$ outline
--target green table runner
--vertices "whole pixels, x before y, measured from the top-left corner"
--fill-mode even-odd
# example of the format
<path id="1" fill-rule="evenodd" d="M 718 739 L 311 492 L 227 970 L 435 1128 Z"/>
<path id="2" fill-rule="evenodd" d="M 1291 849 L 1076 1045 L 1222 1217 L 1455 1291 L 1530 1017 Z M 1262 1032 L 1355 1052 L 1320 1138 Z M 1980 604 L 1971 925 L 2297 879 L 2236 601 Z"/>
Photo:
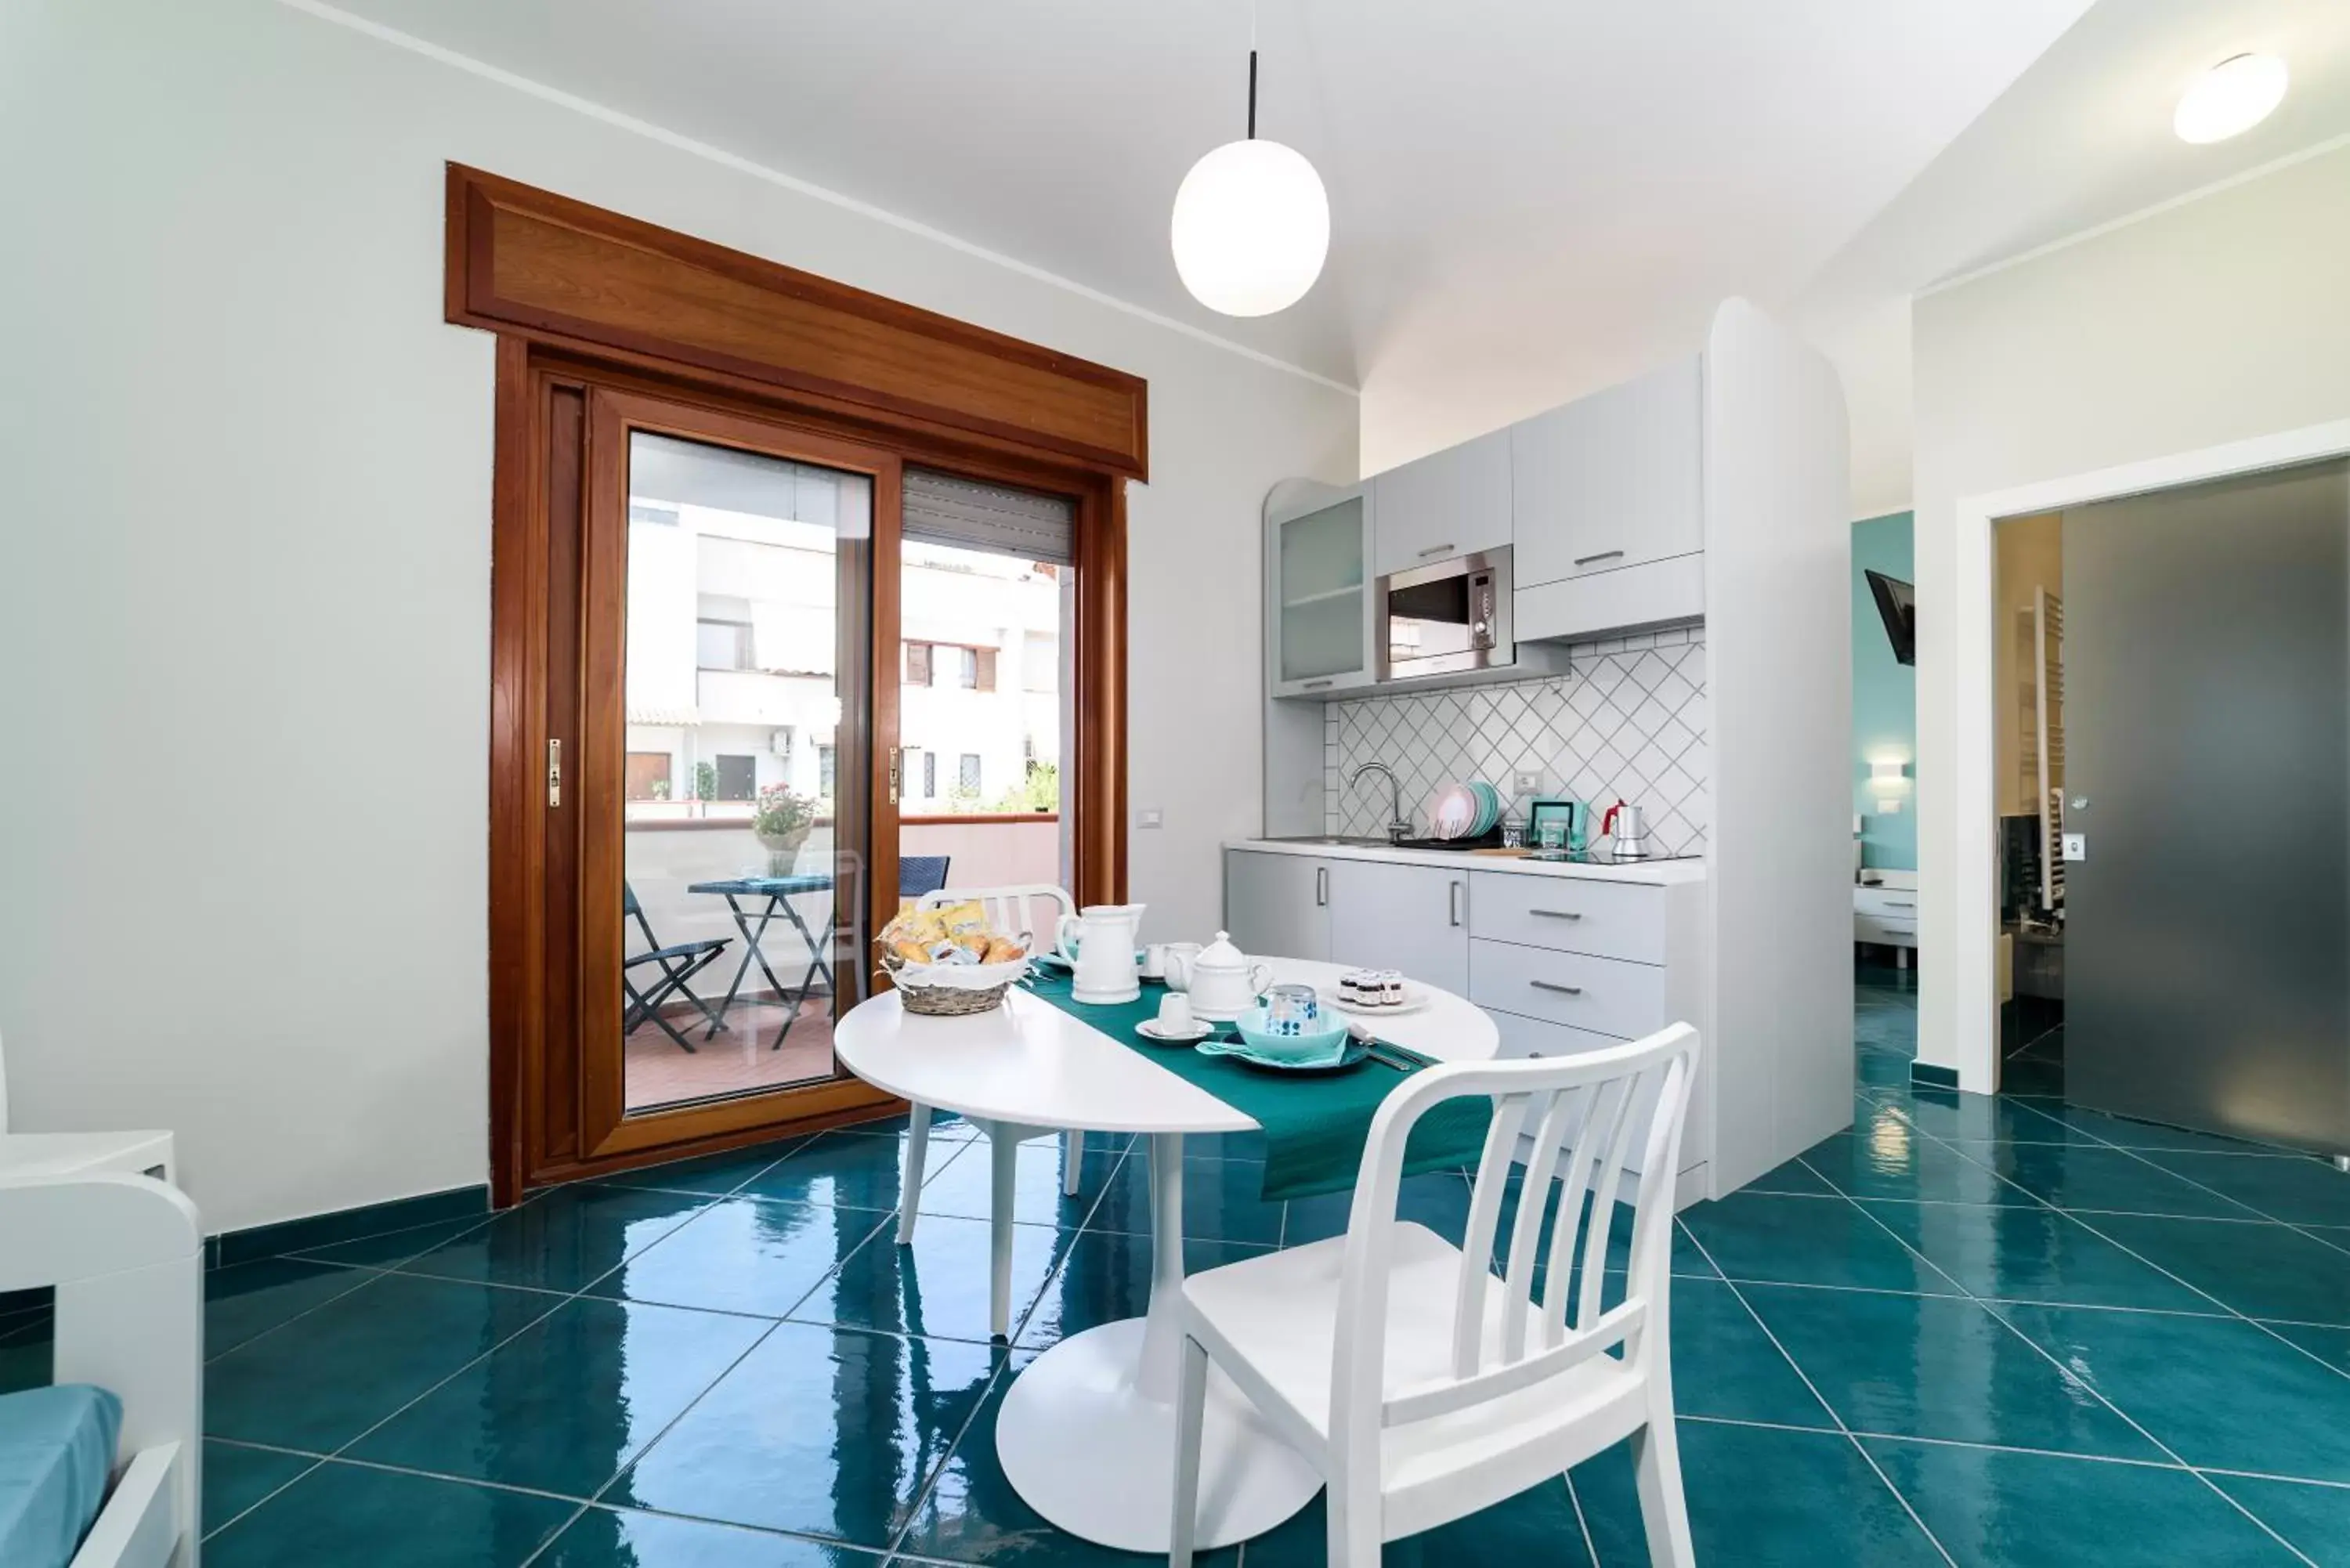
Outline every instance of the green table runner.
<path id="1" fill-rule="evenodd" d="M 1353 1189 L 1372 1119 L 1383 1099 L 1408 1075 L 1374 1059 L 1339 1073 L 1288 1075 L 1256 1068 L 1184 1046 L 1155 1044 L 1135 1034 L 1135 1024 L 1156 1015 L 1163 987 L 1146 981 L 1140 999 L 1129 1003 L 1087 1004 L 1074 1001 L 1069 979 L 1039 973 L 1030 990 L 1035 995 L 1200 1087 L 1262 1126 L 1268 1144 L 1261 1197 L 1272 1201 Z M 1466 1096 L 1440 1106 L 1421 1117 L 1409 1137 L 1404 1170 L 1407 1175 L 1473 1165 L 1482 1152 L 1491 1116 L 1490 1100 Z M 1418 1054 L 1390 1044 L 1386 1049 L 1418 1061 Z"/>

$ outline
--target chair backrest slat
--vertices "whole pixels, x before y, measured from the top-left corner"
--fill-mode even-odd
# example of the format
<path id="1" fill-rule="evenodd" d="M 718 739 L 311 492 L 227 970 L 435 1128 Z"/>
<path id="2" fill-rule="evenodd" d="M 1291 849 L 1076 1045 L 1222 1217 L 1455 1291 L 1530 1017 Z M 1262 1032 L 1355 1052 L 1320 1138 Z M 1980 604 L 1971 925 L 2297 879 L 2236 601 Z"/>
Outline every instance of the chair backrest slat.
<path id="1" fill-rule="evenodd" d="M 1050 950 L 1055 940 L 1060 916 L 1077 912 L 1075 898 L 1066 890 L 1047 883 L 985 888 L 941 888 L 925 895 L 919 900 L 919 908 L 929 909 L 974 900 L 983 904 L 993 929 L 1004 934 L 1028 933 L 1032 939 L 1032 951 Z"/>
<path id="2" fill-rule="evenodd" d="M 1411 1075 L 1388 1095 L 1372 1123 L 1346 1242 L 1333 1368 L 1332 1439 L 1340 1449 L 1377 1441 L 1382 1428 L 1428 1419 L 1541 1386 L 1621 1344 L 1627 1368 L 1645 1376 L 1660 1341 L 1644 1329 L 1665 1322 L 1674 1172 L 1699 1040 L 1693 1029 L 1678 1023 L 1639 1041 L 1574 1056 L 1440 1065 Z M 1386 1386 L 1388 1295 L 1405 1147 L 1416 1123 L 1437 1105 L 1463 1096 L 1488 1096 L 1494 1106 L 1471 1192 L 1445 1376 L 1392 1391 Z M 1640 1163 L 1634 1196 L 1632 1252 L 1623 1301 L 1601 1312 L 1607 1248 L 1625 1166 L 1637 1149 Z M 1501 1213 L 1518 1148 L 1530 1130 L 1534 1142 L 1526 1154 L 1505 1256 L 1494 1254 Z M 1538 1262 L 1545 1275 L 1536 1320 L 1533 1282 Z"/>
<path id="3" fill-rule="evenodd" d="M 1492 1282 L 1492 1262 L 1500 1211 L 1506 1189 L 1506 1177 L 1514 1163 L 1517 1143 L 1534 1102 L 1533 1096 L 1520 1094 L 1497 1096 L 1474 1186 L 1463 1241 L 1463 1258 L 1456 1294 L 1453 1369 L 1456 1376 L 1467 1378 L 1480 1370 L 1486 1296 Z M 1486 1180 L 1487 1172 L 1499 1172 L 1503 1179 Z"/>

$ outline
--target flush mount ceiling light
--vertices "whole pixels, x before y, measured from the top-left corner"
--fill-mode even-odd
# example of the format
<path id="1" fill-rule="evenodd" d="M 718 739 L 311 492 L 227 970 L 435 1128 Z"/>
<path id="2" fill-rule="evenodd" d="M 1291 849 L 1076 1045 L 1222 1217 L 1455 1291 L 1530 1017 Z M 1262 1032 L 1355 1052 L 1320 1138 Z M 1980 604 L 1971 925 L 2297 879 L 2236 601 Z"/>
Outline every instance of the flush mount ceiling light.
<path id="1" fill-rule="evenodd" d="M 2197 144 L 2216 142 L 2241 133 L 2266 119 L 2277 107 L 2288 89 L 2288 73 L 2283 61 L 2272 56 L 2247 53 L 2232 57 L 2210 68 L 2180 99 L 2174 114 L 2174 130 L 2182 140 Z"/>
<path id="2" fill-rule="evenodd" d="M 1211 309 L 1234 317 L 1259 317 L 1280 311 L 1305 296 L 1323 269 L 1329 240 L 1329 210 L 1325 188 L 1311 163 L 1294 149 L 1255 137 L 1257 52 L 1250 50 L 1247 137 L 1216 148 L 1194 163 L 1175 194 L 1170 227 L 1171 247 L 1179 274 L 1189 292 Z"/>

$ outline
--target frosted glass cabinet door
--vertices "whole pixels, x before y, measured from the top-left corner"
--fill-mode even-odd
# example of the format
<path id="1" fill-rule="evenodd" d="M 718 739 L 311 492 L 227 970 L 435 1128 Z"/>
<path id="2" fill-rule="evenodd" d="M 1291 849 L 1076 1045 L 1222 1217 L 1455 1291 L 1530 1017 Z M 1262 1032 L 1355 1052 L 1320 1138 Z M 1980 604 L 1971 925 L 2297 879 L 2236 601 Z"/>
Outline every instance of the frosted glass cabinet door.
<path id="1" fill-rule="evenodd" d="M 1372 677 L 1370 587 L 1368 577 L 1370 499 L 1359 489 L 1319 509 L 1271 522 L 1268 562 L 1271 680 L 1275 695 L 1312 695 L 1367 683 Z"/>

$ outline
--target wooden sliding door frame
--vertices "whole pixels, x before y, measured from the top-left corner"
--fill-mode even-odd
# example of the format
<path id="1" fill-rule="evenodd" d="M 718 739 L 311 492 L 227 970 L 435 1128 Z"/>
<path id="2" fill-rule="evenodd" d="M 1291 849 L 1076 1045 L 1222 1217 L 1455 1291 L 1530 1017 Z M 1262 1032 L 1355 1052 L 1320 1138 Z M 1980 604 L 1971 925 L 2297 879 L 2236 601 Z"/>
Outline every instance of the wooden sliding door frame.
<path id="1" fill-rule="evenodd" d="M 601 791 L 618 812 L 623 747 L 588 745 L 576 727 L 588 681 L 619 679 L 573 666 L 586 603 L 555 600 L 550 581 L 567 528 L 584 540 L 594 493 L 619 493 L 625 517 L 625 443 L 608 421 L 877 475 L 875 545 L 882 541 L 880 469 L 913 465 L 1068 497 L 1076 505 L 1075 754 L 1064 773 L 1075 894 L 1086 903 L 1126 898 L 1126 483 L 1139 474 L 1139 454 L 1109 462 L 1092 451 L 1006 439 L 1004 421 L 951 420 L 842 396 L 837 384 L 812 392 L 685 356 L 663 357 L 642 333 L 623 343 L 501 321 L 496 358 L 489 864 L 491 1159 L 494 1201 L 514 1203 L 527 1188 L 870 1116 L 896 1102 L 852 1077 L 789 1091 L 788 1123 L 777 1121 L 777 1096 L 755 1095 L 630 1116 L 619 1109 L 617 973 L 577 940 L 582 910 L 600 909 L 599 873 L 581 878 L 583 862 L 615 855 L 619 840 L 597 848 L 548 800 L 548 740 L 563 740 L 567 798 L 588 782 L 587 767 L 613 772 Z M 871 648 L 873 822 L 894 824 L 885 757 L 898 744 L 896 645 Z M 894 550 L 872 570 L 873 636 L 895 638 L 897 573 Z M 868 868 L 875 922 L 894 897 L 877 858 Z M 453 243 L 452 265 L 487 265 L 484 244 Z M 1088 378 L 1128 382 L 1139 419 L 1141 382 L 1088 367 Z M 586 462 L 567 469 L 555 456 L 567 440 Z M 494 325 L 452 309 L 450 318 Z"/>

